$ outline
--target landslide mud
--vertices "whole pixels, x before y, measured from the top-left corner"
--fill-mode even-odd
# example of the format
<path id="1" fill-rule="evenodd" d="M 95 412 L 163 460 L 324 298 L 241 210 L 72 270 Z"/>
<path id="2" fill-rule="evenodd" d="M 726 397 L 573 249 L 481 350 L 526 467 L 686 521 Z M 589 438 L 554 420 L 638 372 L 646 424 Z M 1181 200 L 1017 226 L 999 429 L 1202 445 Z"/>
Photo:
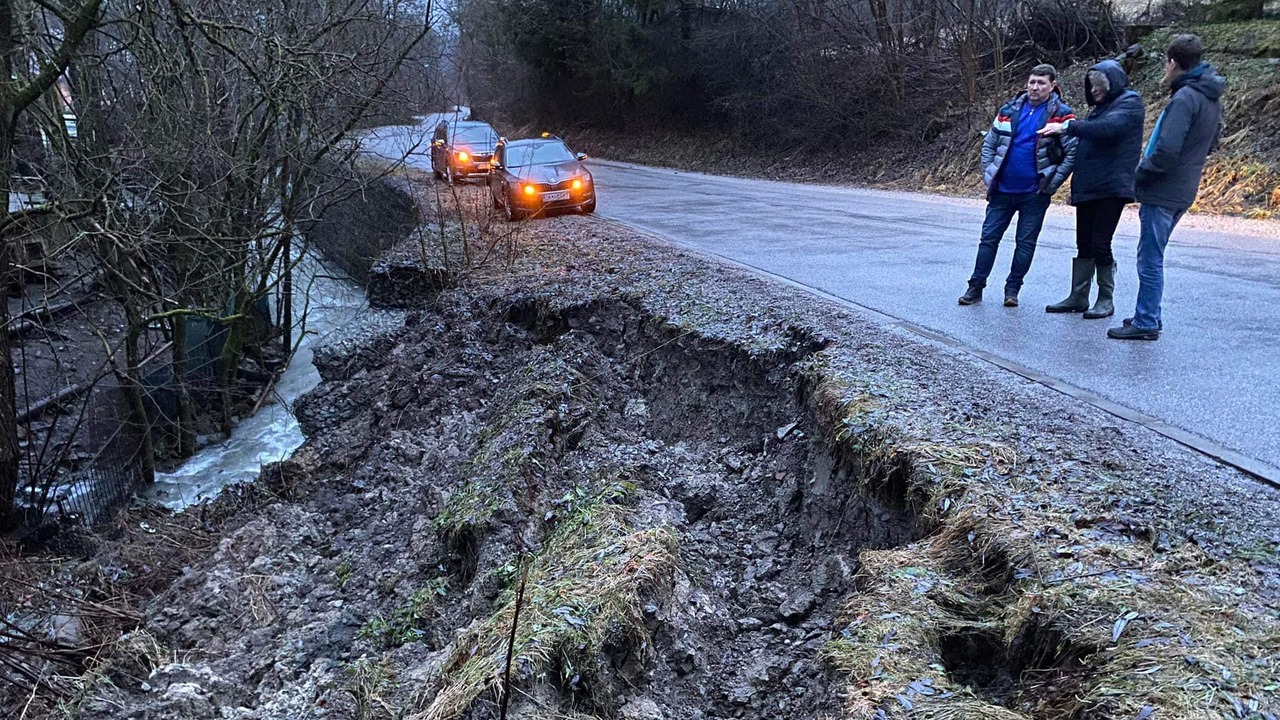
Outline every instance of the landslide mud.
<path id="1" fill-rule="evenodd" d="M 538 719 L 983 717 L 1001 720 L 1134 717 L 1150 704 L 1161 717 L 1205 717 L 1209 709 L 1272 708 L 1274 579 L 1274 502 L 1215 465 L 1051 395 L 982 374 L 986 370 L 841 317 L 818 319 L 803 303 L 687 259 L 602 237 L 582 218 L 547 224 L 580 235 L 526 248 L 533 261 L 480 283 L 413 303 L 405 328 L 316 356 L 325 382 L 296 407 L 309 441 L 291 461 L 269 468 L 260 482 L 201 512 L 208 551 L 157 573 L 177 580 L 147 605 L 142 627 L 106 652 L 71 703 L 86 718 L 496 718 L 513 605 L 521 594 L 510 718 Z M 164 549 L 171 526 L 148 516 L 139 537 Z M 100 560 L 104 575 L 151 572 L 148 567 Z"/>
<path id="2" fill-rule="evenodd" d="M 405 331 L 347 354 L 321 356 L 327 382 L 298 407 L 311 444 L 273 476 L 295 501 L 274 506 L 226 539 L 206 565 L 187 574 L 157 603 L 150 625 L 190 661 L 162 667 L 129 717 L 215 717 L 220 708 L 240 706 L 247 717 L 347 716 L 357 711 L 349 667 L 372 662 L 384 676 L 375 693 L 392 706 L 409 709 L 444 686 L 460 632 L 491 614 L 514 578 L 510 567 L 545 543 L 567 498 L 595 491 L 601 477 L 627 486 L 625 497 L 610 499 L 640 527 L 663 528 L 676 537 L 677 561 L 657 586 L 643 590 L 644 648 L 622 633 L 594 658 L 557 659 L 538 672 L 516 670 L 519 712 L 576 712 L 598 717 L 819 717 L 839 711 L 843 696 L 817 657 L 855 575 L 860 550 L 912 542 L 927 529 L 906 497 L 862 492 L 855 458 L 828 452 L 828 430 L 817 422 L 805 375 L 824 341 L 797 331 L 786 348 L 755 354 L 652 317 L 624 302 L 604 302 L 552 311 L 533 301 L 491 305 L 471 318 L 419 312 Z M 465 718 L 496 717 L 495 693 L 486 690 L 471 704 Z M 436 589 L 406 617 L 424 587 Z"/>

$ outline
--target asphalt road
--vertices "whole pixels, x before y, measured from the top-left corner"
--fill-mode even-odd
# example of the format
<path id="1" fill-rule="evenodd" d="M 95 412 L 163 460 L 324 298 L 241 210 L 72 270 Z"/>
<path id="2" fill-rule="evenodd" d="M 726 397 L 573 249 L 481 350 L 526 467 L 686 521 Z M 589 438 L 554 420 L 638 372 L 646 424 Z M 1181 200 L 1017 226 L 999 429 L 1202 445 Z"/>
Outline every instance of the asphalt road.
<path id="1" fill-rule="evenodd" d="M 1116 318 L 1086 321 L 1078 315 L 1048 315 L 1043 308 L 1067 295 L 1074 251 L 1074 210 L 1055 206 L 1047 220 L 1017 308 L 1002 307 L 1002 286 L 1013 251 L 1012 231 L 1003 243 L 983 304 L 964 308 L 956 303 L 972 270 L 984 208 L 983 202 L 939 196 L 730 178 L 600 161 L 592 163 L 603 216 L 795 281 L 946 337 L 951 344 L 1023 367 L 1057 385 L 1064 383 L 1172 426 L 1199 436 L 1268 466 L 1260 469 L 1280 479 L 1280 233 L 1280 222 L 1187 217 L 1175 232 L 1166 256 L 1165 331 L 1157 343 L 1107 339 L 1105 330 L 1132 312 L 1137 286 L 1135 252 L 1139 231 L 1136 212 L 1126 213 L 1113 243 L 1119 265 Z"/>
<path id="2" fill-rule="evenodd" d="M 956 303 L 972 270 L 984 207 L 981 201 L 927 195 L 723 177 L 593 160 L 600 215 L 874 310 L 916 332 L 958 347 L 1178 438 L 1278 481 L 1280 475 L 1280 222 L 1188 216 L 1175 232 L 1166 256 L 1165 331 L 1157 343 L 1107 339 L 1105 330 L 1131 313 L 1138 283 L 1134 262 L 1138 231 L 1136 211 L 1126 213 L 1113 243 L 1119 264 L 1116 318 L 1087 321 L 1076 315 L 1047 315 L 1043 307 L 1067 295 L 1074 245 L 1074 210 L 1065 206 L 1052 207 L 1017 308 L 1003 308 L 1001 288 L 1014 250 L 1011 236 L 1004 241 L 983 304 L 963 308 Z M 421 134 L 410 128 L 383 128 L 368 139 L 370 151 L 395 158 Z M 427 158 L 410 155 L 410 163 L 429 168 Z"/>

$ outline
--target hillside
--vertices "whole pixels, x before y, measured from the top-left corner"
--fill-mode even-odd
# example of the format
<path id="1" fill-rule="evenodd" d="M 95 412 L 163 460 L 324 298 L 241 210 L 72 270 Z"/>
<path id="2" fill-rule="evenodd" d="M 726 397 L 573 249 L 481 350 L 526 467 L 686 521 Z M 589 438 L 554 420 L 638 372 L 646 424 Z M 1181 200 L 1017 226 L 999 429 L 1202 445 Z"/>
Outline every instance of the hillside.
<path id="1" fill-rule="evenodd" d="M 977 160 L 981 138 L 996 107 L 1021 87 L 1017 83 L 976 106 L 942 111 L 930 131 L 934 136 L 915 142 L 873 142 L 863 151 L 816 153 L 809 149 L 781 147 L 749 148 L 741 139 L 722 133 L 617 133 L 586 131 L 570 134 L 570 140 L 590 154 L 622 160 L 739 175 L 808 182 L 865 184 L 880 187 L 969 195 L 982 193 Z M 1266 20 L 1197 26 L 1186 29 L 1203 36 L 1207 57 L 1228 80 L 1227 129 L 1222 147 L 1210 159 L 1196 211 L 1266 218 L 1280 213 L 1280 20 Z M 1161 86 L 1162 64 L 1158 61 L 1171 36 L 1185 29 L 1167 28 L 1148 33 L 1140 39 L 1148 54 L 1135 73 L 1134 84 L 1148 102 L 1148 134 L 1168 94 Z M 1062 69 L 1060 81 L 1072 103 L 1082 105 L 1083 77 L 1089 62 Z M 1065 201 L 1066 189 L 1058 196 Z"/>

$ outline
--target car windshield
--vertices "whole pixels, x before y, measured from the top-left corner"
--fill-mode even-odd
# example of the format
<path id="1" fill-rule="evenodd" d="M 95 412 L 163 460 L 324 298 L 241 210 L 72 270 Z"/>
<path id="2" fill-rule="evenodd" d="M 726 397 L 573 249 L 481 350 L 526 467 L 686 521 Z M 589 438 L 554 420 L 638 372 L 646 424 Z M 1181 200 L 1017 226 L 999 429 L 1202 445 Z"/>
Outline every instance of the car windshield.
<path id="1" fill-rule="evenodd" d="M 488 126 L 471 126 L 457 129 L 453 136 L 453 144 L 474 145 L 495 144 L 498 138 L 495 132 Z"/>
<path id="2" fill-rule="evenodd" d="M 535 165 L 559 163 L 576 160 L 574 156 L 562 142 L 541 142 L 528 145 L 520 145 L 513 147 L 509 147 L 506 154 L 507 164 L 512 167 L 522 167 Z"/>

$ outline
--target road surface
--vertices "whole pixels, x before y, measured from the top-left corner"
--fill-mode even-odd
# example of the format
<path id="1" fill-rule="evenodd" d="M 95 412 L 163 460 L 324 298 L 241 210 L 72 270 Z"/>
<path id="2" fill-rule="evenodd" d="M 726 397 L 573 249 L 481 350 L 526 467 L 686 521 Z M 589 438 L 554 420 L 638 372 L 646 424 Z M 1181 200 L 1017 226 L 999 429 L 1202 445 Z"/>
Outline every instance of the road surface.
<path id="1" fill-rule="evenodd" d="M 1166 257 L 1165 332 L 1157 343 L 1106 339 L 1105 330 L 1132 312 L 1137 285 L 1135 253 L 1139 231 L 1136 212 L 1126 213 L 1113 242 L 1118 264 L 1115 318 L 1088 321 L 1077 315 L 1048 315 L 1043 308 L 1067 295 L 1075 248 L 1073 209 L 1055 206 L 1047 220 L 1017 308 L 1002 307 L 1002 286 L 1014 248 L 1011 236 L 1004 241 L 982 305 L 963 307 L 956 303 L 972 270 L 984 208 L 981 201 L 926 195 L 722 177 L 598 161 L 593 164 L 601 215 L 789 279 L 951 339 L 957 345 L 1079 389 L 1169 425 L 1195 434 L 1264 465 L 1250 468 L 1280 478 L 1280 240 L 1280 223 L 1190 216 L 1176 229 Z"/>
<path id="2" fill-rule="evenodd" d="M 1277 482 L 1280 474 L 1280 222 L 1188 216 L 1175 232 L 1166 257 L 1165 332 L 1157 343 L 1107 339 L 1105 330 L 1131 314 L 1137 286 L 1134 254 L 1139 233 L 1136 212 L 1126 212 L 1113 243 L 1118 262 L 1115 318 L 1087 321 L 1078 315 L 1048 315 L 1043 308 L 1067 295 L 1074 247 L 1074 210 L 1058 205 L 1051 210 L 1017 308 L 1002 307 L 1002 286 L 1014 248 L 1011 237 L 1004 242 L 983 303 L 965 308 L 956 303 L 972 270 L 984 208 L 982 201 L 929 195 L 723 177 L 602 161 L 590 161 L 600 203 L 599 215 L 792 281 L 900 321 L 908 329 L 946 342 L 1134 420 Z M 385 127 L 369 138 L 369 149 L 387 157 L 398 156 L 436 122 L 434 116 L 415 129 Z M 430 169 L 426 157 L 410 155 L 410 163 Z"/>

